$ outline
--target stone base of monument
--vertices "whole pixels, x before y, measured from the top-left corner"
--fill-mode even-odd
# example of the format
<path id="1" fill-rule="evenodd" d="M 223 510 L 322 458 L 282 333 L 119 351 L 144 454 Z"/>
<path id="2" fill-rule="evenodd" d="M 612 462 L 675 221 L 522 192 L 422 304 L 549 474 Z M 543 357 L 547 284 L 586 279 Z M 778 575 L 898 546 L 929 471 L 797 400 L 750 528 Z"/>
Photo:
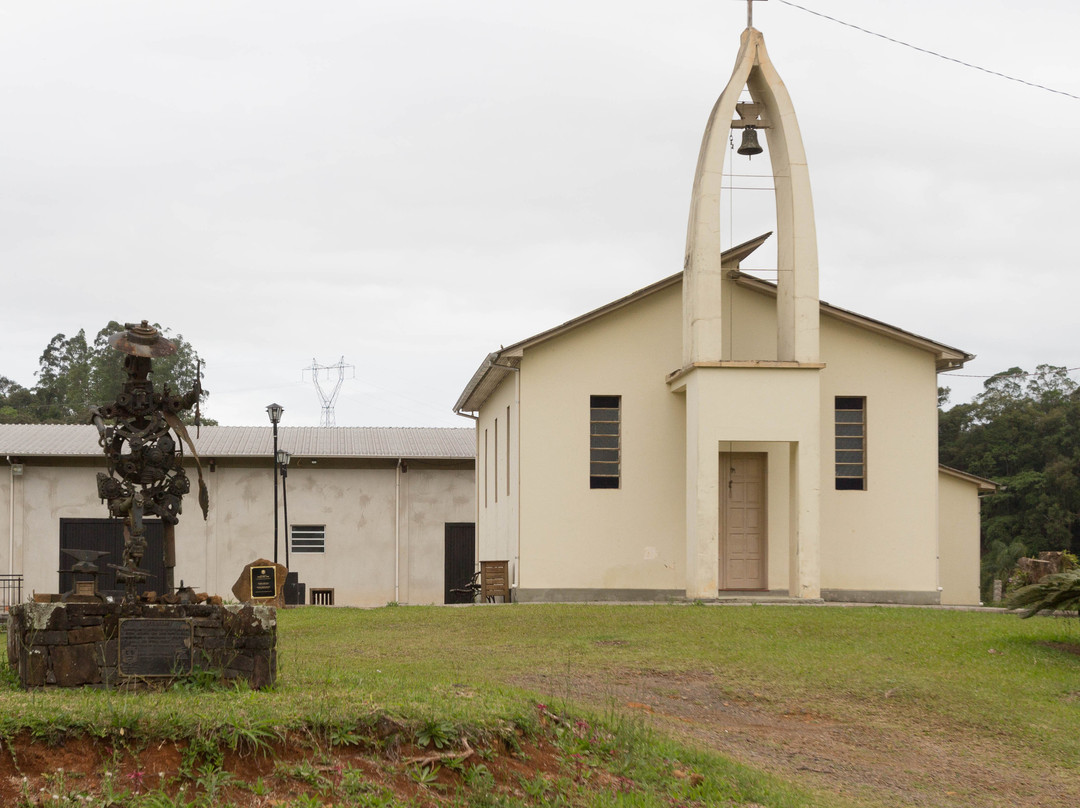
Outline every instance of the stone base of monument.
<path id="1" fill-rule="evenodd" d="M 20 683 L 27 688 L 54 687 L 86 687 L 132 689 L 162 687 L 178 679 L 206 671 L 227 680 L 246 680 L 254 690 L 271 686 L 276 678 L 276 609 L 267 606 L 191 604 L 119 604 L 69 603 L 24 603 L 10 609 L 7 636 L 8 659 L 18 672 Z"/>

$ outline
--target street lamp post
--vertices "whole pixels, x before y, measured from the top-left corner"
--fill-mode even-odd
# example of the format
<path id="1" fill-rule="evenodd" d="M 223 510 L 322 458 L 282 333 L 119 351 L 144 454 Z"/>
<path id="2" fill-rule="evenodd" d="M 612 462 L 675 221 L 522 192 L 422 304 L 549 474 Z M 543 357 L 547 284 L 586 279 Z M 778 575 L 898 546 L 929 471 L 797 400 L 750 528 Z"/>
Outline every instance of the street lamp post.
<path id="1" fill-rule="evenodd" d="M 279 532 L 278 509 L 278 466 L 277 462 L 278 448 L 278 424 L 281 419 L 284 409 L 280 404 L 273 403 L 265 407 L 273 427 L 274 489 L 274 555 L 273 560 L 276 566 L 278 562 L 278 538 Z"/>
<path id="2" fill-rule="evenodd" d="M 276 452 L 277 465 L 280 473 L 281 480 L 283 511 L 283 517 L 285 528 L 285 567 L 289 569 L 289 558 L 290 530 L 288 517 L 287 496 L 287 477 L 288 467 L 291 457 L 290 453 L 283 449 Z"/>

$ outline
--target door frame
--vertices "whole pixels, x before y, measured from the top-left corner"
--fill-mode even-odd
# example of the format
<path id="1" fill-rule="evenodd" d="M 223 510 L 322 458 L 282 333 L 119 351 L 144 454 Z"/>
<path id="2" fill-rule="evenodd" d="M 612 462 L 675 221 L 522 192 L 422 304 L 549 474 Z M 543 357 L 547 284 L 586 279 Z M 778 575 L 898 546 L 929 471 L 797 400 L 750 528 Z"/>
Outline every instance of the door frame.
<path id="1" fill-rule="evenodd" d="M 468 576 L 474 573 L 477 568 L 476 535 L 476 526 L 474 522 L 446 522 L 444 526 L 444 603 L 448 604 L 459 603 L 471 603 L 473 598 L 457 593 L 450 593 L 451 589 L 463 586 L 467 581 Z M 464 571 L 464 564 L 457 574 L 451 572 L 450 560 L 451 541 L 463 535 L 468 537 L 468 544 L 470 561 L 468 565 L 468 573 L 463 576 L 459 573 Z M 463 541 L 461 547 L 466 546 Z"/>
<path id="2" fill-rule="evenodd" d="M 719 520 L 718 591 L 768 591 L 768 549 L 769 543 L 768 520 L 768 452 L 752 451 L 730 451 L 719 453 L 718 463 L 719 469 Z M 760 458 L 762 466 L 762 489 L 760 547 L 762 576 L 761 587 L 731 587 L 727 585 L 727 555 L 728 535 L 726 517 L 731 465 L 730 458 L 738 456 L 752 456 Z"/>

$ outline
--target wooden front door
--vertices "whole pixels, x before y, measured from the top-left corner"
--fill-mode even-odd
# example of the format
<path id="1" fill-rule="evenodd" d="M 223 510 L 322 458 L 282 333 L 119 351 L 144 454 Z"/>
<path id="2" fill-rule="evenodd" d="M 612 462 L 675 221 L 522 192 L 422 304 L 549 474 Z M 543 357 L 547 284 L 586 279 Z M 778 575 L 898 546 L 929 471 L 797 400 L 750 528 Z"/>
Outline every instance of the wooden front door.
<path id="1" fill-rule="evenodd" d="M 471 603 L 472 599 L 468 594 L 453 593 L 449 590 L 466 587 L 475 571 L 475 523 L 445 523 L 444 597 L 444 602 L 448 604 L 455 603 Z"/>
<path id="2" fill-rule="evenodd" d="M 766 473 L 767 457 L 766 453 L 721 453 L 720 458 L 720 477 L 721 485 L 720 520 L 721 524 L 720 571 L 721 589 L 760 590 L 767 589 Z"/>

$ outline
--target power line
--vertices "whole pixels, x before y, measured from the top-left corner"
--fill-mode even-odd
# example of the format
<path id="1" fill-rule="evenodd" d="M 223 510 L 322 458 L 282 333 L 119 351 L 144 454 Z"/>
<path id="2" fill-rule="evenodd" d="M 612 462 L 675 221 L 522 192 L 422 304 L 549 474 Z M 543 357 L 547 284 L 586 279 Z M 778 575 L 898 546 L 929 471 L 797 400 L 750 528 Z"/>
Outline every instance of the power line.
<path id="1" fill-rule="evenodd" d="M 1033 376 L 1036 372 L 1002 373 L 991 374 L 989 375 L 965 374 L 953 373 L 947 370 L 940 373 L 952 377 L 975 378 L 981 378 L 985 379 L 998 377 L 1007 378 L 1017 378 Z M 1068 373 L 1075 371 L 1080 370 L 1080 366 L 1079 367 L 1064 368 L 1064 372 Z"/>
<path id="2" fill-rule="evenodd" d="M 914 50 L 929 55 L 975 70 L 989 74 L 994 76 L 1076 100 L 1080 100 L 1080 96 L 1060 90 L 1055 89 L 963 61 L 889 36 L 872 31 L 800 5 L 789 0 L 778 0 L 781 3 L 833 22 Z"/>

